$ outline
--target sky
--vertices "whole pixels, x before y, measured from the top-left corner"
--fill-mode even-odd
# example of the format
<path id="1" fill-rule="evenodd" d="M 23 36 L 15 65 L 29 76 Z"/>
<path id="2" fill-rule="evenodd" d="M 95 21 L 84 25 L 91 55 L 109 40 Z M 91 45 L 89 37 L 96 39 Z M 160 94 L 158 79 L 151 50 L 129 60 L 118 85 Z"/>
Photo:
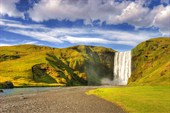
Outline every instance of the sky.
<path id="1" fill-rule="evenodd" d="M 170 0 L 0 0 L 0 46 L 8 46 L 22 44 L 32 44 L 48 46 L 59 48 L 62 48 L 77 45 L 85 45 L 102 46 L 114 49 L 120 51 L 125 51 L 130 50 L 143 41 L 147 40 L 151 38 L 162 37 L 170 37 Z"/>

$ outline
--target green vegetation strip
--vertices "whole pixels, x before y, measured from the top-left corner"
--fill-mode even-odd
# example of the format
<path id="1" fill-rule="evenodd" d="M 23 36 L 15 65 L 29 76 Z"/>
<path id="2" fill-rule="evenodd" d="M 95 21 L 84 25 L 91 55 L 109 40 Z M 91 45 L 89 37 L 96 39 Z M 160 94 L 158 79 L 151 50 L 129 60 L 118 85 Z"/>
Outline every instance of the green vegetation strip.
<path id="1" fill-rule="evenodd" d="M 170 86 L 134 86 L 132 87 L 121 87 L 105 88 L 101 88 L 93 90 L 86 92 L 87 95 L 91 95 L 92 94 L 104 99 L 111 102 L 115 103 L 120 106 L 126 111 L 128 112 L 139 113 L 166 113 L 170 112 Z"/>

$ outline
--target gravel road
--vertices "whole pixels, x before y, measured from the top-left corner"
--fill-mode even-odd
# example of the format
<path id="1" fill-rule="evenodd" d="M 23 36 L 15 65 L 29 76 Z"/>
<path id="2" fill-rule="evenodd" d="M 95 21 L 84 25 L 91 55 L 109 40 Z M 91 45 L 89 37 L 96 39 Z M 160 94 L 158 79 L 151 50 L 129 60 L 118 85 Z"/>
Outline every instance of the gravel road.
<path id="1" fill-rule="evenodd" d="M 84 93 L 89 90 L 95 88 L 85 87 L 70 87 L 68 88 L 60 88 L 56 90 L 52 90 L 44 92 L 39 92 L 31 94 L 25 94 L 10 96 L 1 96 L 0 99 L 0 113 L 124 113 L 124 111 L 119 107 L 110 102 L 104 100 L 99 98 L 92 95 L 89 96 Z"/>

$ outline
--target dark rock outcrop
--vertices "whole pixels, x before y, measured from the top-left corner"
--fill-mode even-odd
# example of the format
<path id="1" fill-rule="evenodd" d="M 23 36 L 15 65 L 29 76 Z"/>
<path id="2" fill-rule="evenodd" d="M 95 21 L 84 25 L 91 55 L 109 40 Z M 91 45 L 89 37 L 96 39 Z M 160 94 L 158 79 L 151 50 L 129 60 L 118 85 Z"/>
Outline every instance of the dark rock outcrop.
<path id="1" fill-rule="evenodd" d="M 20 58 L 20 56 L 18 55 L 7 55 L 3 54 L 1 55 L 0 56 L 0 62 L 8 60 L 14 60 Z"/>
<path id="2" fill-rule="evenodd" d="M 55 76 L 52 76 L 55 74 L 55 70 L 48 64 L 42 63 L 41 64 L 37 64 L 32 67 L 33 80 L 37 82 L 52 83 L 56 83 Z"/>
<path id="3" fill-rule="evenodd" d="M 2 84 L 2 88 L 6 89 L 10 89 L 14 88 L 14 86 L 12 82 L 11 81 L 7 81 Z"/>
<path id="4" fill-rule="evenodd" d="M 0 93 L 3 93 L 3 90 L 0 89 Z"/>

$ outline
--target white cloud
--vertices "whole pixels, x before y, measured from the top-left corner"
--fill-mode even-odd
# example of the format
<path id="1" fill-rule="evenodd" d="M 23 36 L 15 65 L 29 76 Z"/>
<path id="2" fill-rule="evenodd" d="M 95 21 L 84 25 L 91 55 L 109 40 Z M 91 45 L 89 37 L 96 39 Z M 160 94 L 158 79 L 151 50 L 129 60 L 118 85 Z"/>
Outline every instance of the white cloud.
<path id="1" fill-rule="evenodd" d="M 28 41 L 24 40 L 26 41 L 14 43 L 10 44 L 6 43 L 0 43 L 0 46 L 10 46 L 22 44 L 35 44 L 42 45 L 37 42 L 39 41 Z M 10 41 L 9 40 L 9 42 L 10 42 Z"/>
<path id="2" fill-rule="evenodd" d="M 106 44 L 111 44 L 112 41 L 110 41 L 105 39 L 99 38 L 94 38 L 90 37 L 92 38 L 86 37 L 79 37 L 67 36 L 63 36 L 65 37 L 60 37 L 61 40 L 69 42 L 75 44 L 87 44 L 91 43 Z"/>
<path id="3" fill-rule="evenodd" d="M 113 20 L 112 23 L 117 23 L 115 22 L 122 23 L 128 23 L 135 26 L 136 27 L 146 27 L 150 25 L 152 21 L 153 20 L 151 20 L 146 17 L 149 17 L 148 12 L 149 14 L 149 8 L 145 8 L 141 6 L 141 4 L 133 2 L 131 2 L 128 6 L 123 9 L 120 15 L 116 15 L 112 20 Z"/>
<path id="4" fill-rule="evenodd" d="M 37 29 L 41 28 L 45 29 L 46 28 L 42 25 L 38 24 L 33 25 L 35 24 L 28 25 L 28 24 L 25 25 L 20 22 L 11 20 L 4 19 L 0 19 L 0 26 L 10 27 L 14 28 L 27 29 Z"/>
<path id="5" fill-rule="evenodd" d="M 0 46 L 13 46 L 10 44 L 6 44 L 0 43 Z"/>
<path id="6" fill-rule="evenodd" d="M 168 6 L 164 6 L 160 5 L 152 9 L 147 8 L 149 7 L 144 7 L 144 4 L 146 4 L 147 0 L 140 0 L 130 1 L 116 2 L 112 0 L 72 0 L 74 1 L 66 0 L 41 0 L 38 4 L 34 5 L 34 7 L 28 11 L 31 19 L 38 22 L 47 20 L 52 19 L 64 20 L 64 19 L 72 21 L 74 21 L 78 19 L 83 19 L 85 24 L 91 24 L 92 21 L 96 20 L 100 20 L 100 23 L 105 21 L 108 24 L 116 24 L 127 23 L 136 27 L 136 28 L 149 27 L 153 26 L 154 27 L 158 27 L 162 33 L 167 34 L 168 29 L 165 24 L 164 26 L 165 21 L 169 21 L 170 17 L 169 13 L 165 13 L 164 17 L 161 19 L 158 18 L 158 15 L 162 16 L 161 13 L 163 11 L 157 10 L 161 8 L 158 7 L 162 7 L 162 10 L 166 10 L 168 12 L 170 5 Z M 166 0 L 162 0 L 162 3 L 168 2 Z M 157 22 L 153 24 L 154 20 L 157 16 L 157 20 L 154 21 Z"/>
<path id="7" fill-rule="evenodd" d="M 14 17 L 19 17 L 24 18 L 24 17 L 23 13 L 22 13 L 16 9 L 16 3 L 20 2 L 18 1 L 20 0 L 0 0 L 0 16 L 9 15 L 7 16 Z"/>
<path id="8" fill-rule="evenodd" d="M 117 44 L 122 45 L 135 46 L 139 43 L 150 38 L 157 37 L 161 35 L 159 33 L 145 32 L 136 33 L 123 31 L 109 30 L 94 29 L 82 28 L 83 29 L 75 28 L 48 28 L 42 25 L 38 24 L 28 24 L 30 25 L 25 24 L 23 25 L 22 23 L 13 21 L 5 20 L 1 19 L 0 21 L 0 25 L 4 28 L 3 30 L 14 33 L 30 37 L 37 40 L 47 42 L 64 44 L 65 42 L 75 44 Z M 22 42 L 25 43 L 30 43 L 35 44 L 39 43 L 34 41 L 32 42 Z M 43 27 L 38 27 L 41 26 Z"/>
<path id="9" fill-rule="evenodd" d="M 69 42 L 75 44 L 90 44 L 94 43 L 101 44 L 116 44 L 127 45 L 134 46 L 138 44 L 134 41 L 128 40 L 129 41 L 125 40 L 120 40 L 114 41 L 113 39 L 111 40 L 100 38 L 95 38 L 83 37 L 79 38 L 81 37 L 66 36 L 65 36 L 64 37 L 60 37 L 61 39 L 61 40 Z"/>
<path id="10" fill-rule="evenodd" d="M 0 41 L 11 42 L 15 42 L 16 40 L 4 38 L 2 38 L 4 37 L 0 38 Z"/>
<path id="11" fill-rule="evenodd" d="M 38 41 L 24 41 L 23 44 L 38 44 Z"/>
<path id="12" fill-rule="evenodd" d="M 160 33 L 161 31 L 163 35 L 167 35 L 170 36 L 170 6 L 166 6 L 168 7 L 160 7 L 159 9 L 159 13 L 155 16 L 153 24 L 153 26 L 160 28 Z"/>
<path id="13" fill-rule="evenodd" d="M 23 35 L 34 38 L 35 39 L 43 41 L 52 42 L 58 43 L 62 43 L 62 41 L 57 38 L 56 38 L 52 36 L 48 35 L 48 33 L 44 32 L 35 31 L 31 31 L 23 29 L 24 30 L 19 29 L 11 30 L 13 29 L 8 29 L 7 31 L 18 34 Z"/>
<path id="14" fill-rule="evenodd" d="M 30 8 L 27 13 L 28 13 L 30 18 L 34 21 L 40 22 L 43 21 L 47 21 L 51 19 L 66 20 L 74 21 L 78 19 L 83 19 L 85 24 L 91 24 L 95 20 L 100 20 L 100 25 L 102 22 L 106 22 L 108 24 L 115 24 L 115 25 L 123 23 L 127 23 L 136 27 L 137 28 L 143 28 L 154 27 L 159 28 L 160 31 L 163 35 L 170 36 L 170 29 L 169 25 L 170 21 L 170 1 L 168 0 L 162 0 L 159 2 L 166 4 L 166 6 L 161 5 L 161 4 L 157 6 L 152 9 L 149 9 L 147 4 L 151 4 L 154 0 L 139 0 L 131 1 L 125 0 L 121 2 L 117 2 L 113 0 L 42 0 L 37 3 L 34 4 L 33 8 Z M 19 1 L 20 0 L 0 0 L 0 17 L 6 15 L 10 16 L 11 17 L 19 17 L 24 18 L 24 13 L 17 10 L 16 5 Z M 14 27 L 16 28 L 20 27 L 22 29 L 27 27 L 27 29 L 31 29 L 34 27 L 45 27 L 43 26 L 34 26 L 15 24 L 8 23 L 8 25 L 4 25 L 5 23 L 1 21 L 0 25 Z"/>

